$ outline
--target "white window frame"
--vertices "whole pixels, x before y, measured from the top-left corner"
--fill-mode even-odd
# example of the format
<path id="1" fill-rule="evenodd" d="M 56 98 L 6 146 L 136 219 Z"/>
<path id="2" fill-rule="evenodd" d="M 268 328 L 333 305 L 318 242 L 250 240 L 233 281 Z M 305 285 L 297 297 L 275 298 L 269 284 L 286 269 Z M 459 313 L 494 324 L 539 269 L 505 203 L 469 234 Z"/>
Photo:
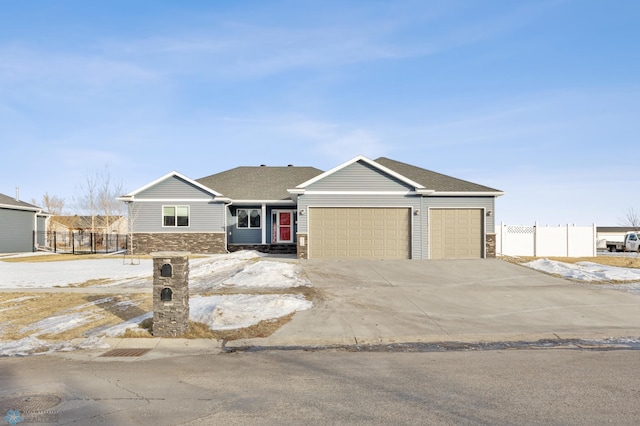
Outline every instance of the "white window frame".
<path id="1" fill-rule="evenodd" d="M 191 224 L 190 211 L 190 205 L 163 205 L 161 214 L 162 228 L 189 228 Z M 175 208 L 175 216 L 174 214 L 175 224 L 173 225 L 165 225 L 165 208 Z M 188 225 L 178 225 L 178 208 L 187 208 L 187 215 Z"/>
<path id="2" fill-rule="evenodd" d="M 247 229 L 263 229 L 263 213 L 261 208 L 236 208 L 236 228 L 244 230 Z M 260 219 L 260 226 L 251 226 L 251 211 L 257 211 L 259 215 Z M 240 227 L 238 219 L 240 211 L 245 211 L 247 215 L 247 227 Z"/>

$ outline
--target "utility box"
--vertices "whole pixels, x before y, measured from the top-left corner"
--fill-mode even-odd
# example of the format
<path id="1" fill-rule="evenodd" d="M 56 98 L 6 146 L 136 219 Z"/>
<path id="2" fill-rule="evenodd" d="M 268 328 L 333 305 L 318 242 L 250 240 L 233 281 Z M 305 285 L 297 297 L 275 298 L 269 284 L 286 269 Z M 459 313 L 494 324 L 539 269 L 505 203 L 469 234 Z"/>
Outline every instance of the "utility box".
<path id="1" fill-rule="evenodd" d="M 152 332 L 155 337 L 175 337 L 183 335 L 189 329 L 189 291 L 188 287 L 189 271 L 189 252 L 156 252 L 151 254 L 153 258 L 153 325 Z"/>

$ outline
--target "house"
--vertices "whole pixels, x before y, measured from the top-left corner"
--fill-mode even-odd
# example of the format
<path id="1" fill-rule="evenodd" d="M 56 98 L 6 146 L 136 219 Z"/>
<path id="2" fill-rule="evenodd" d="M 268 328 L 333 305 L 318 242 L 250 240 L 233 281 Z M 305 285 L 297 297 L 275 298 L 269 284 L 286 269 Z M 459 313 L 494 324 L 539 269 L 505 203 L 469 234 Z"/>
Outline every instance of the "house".
<path id="1" fill-rule="evenodd" d="M 12 197 L 0 193 L 0 253 L 33 252 L 37 245 L 44 245 L 44 232 L 39 231 L 45 231 L 45 222 L 48 214 L 43 212 L 41 208 Z"/>
<path id="2" fill-rule="evenodd" d="M 129 205 L 129 217 L 134 235 L 134 249 L 141 253 L 169 250 L 183 250 L 199 253 L 221 253 L 243 248 L 251 248 L 271 252 L 291 252 L 304 259 L 336 258 L 427 259 L 458 258 L 482 258 L 495 256 L 495 200 L 502 191 L 441 174 L 387 158 L 370 159 L 358 156 L 326 172 L 310 167 L 240 167 L 195 180 L 174 171 L 120 198 Z"/>
<path id="3" fill-rule="evenodd" d="M 49 218 L 48 229 L 51 232 L 88 232 L 112 234 L 127 234 L 128 230 L 127 218 L 124 216 L 110 216 L 108 217 L 100 215 L 92 217 L 90 216 L 81 216 L 77 215 L 65 216 L 56 215 Z"/>

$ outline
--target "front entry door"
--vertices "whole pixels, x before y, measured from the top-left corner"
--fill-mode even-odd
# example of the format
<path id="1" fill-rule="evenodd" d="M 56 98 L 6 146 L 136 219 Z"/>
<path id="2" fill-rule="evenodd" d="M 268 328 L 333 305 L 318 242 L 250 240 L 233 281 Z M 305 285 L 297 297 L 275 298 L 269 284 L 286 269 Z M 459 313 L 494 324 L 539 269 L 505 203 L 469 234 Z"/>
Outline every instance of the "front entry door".
<path id="1" fill-rule="evenodd" d="M 293 242 L 293 232 L 294 234 L 293 226 L 294 222 L 293 211 L 285 210 L 279 210 L 274 212 L 274 233 L 276 243 L 289 243 Z"/>

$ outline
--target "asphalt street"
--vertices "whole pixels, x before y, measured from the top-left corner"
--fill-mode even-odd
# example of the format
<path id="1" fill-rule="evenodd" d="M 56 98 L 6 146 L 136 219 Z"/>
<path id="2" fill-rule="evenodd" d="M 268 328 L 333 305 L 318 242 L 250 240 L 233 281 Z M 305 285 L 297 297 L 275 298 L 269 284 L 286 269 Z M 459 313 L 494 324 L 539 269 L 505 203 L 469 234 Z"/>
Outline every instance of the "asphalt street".
<path id="1" fill-rule="evenodd" d="M 138 358 L 132 362 L 114 361 L 110 362 L 80 361 L 58 356 L 42 356 L 0 359 L 0 407 L 3 415 L 10 410 L 20 410 L 26 418 L 36 418 L 41 423 L 69 424 L 154 425 L 271 424 L 560 424 L 568 425 L 640 424 L 640 352 L 629 350 L 599 351 L 545 349 L 539 350 L 462 351 L 442 353 L 358 353 L 332 350 L 316 351 L 270 351 L 177 356 L 159 359 Z"/>

